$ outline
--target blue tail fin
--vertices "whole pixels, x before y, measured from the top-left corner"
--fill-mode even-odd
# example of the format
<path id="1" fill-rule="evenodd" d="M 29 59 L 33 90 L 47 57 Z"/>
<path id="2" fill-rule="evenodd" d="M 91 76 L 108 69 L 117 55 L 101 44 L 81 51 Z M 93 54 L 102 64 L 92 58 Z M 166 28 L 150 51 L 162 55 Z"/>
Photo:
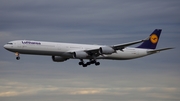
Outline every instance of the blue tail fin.
<path id="1" fill-rule="evenodd" d="M 150 36 L 149 40 L 145 41 L 139 46 L 137 48 L 151 49 L 155 49 L 159 40 L 160 36 L 162 30 L 160 29 L 155 29 Z"/>

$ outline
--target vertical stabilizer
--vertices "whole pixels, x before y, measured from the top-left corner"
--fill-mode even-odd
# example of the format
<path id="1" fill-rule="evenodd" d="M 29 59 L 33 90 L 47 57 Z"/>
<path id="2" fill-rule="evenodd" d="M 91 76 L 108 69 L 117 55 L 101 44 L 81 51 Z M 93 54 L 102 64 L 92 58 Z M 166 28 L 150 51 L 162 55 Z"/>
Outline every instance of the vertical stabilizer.
<path id="1" fill-rule="evenodd" d="M 155 29 L 152 33 L 149 38 L 149 40 L 145 41 L 139 46 L 137 48 L 151 49 L 156 49 L 156 47 L 158 43 L 160 36 L 162 30 L 160 29 Z"/>

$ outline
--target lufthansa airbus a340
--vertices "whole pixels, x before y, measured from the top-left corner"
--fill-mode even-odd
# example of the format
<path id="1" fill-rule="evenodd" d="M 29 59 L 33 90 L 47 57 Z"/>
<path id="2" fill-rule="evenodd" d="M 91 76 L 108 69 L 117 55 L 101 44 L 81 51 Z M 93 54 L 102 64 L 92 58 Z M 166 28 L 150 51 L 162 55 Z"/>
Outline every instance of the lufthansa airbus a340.
<path id="1" fill-rule="evenodd" d="M 4 45 L 4 48 L 9 51 L 14 52 L 16 56 L 16 59 L 19 60 L 20 58 L 20 54 L 42 55 L 46 55 L 51 56 L 53 61 L 56 62 L 61 62 L 65 61 L 69 59 L 78 59 L 80 60 L 79 65 L 81 65 L 84 67 L 86 67 L 91 64 L 100 65 L 100 62 L 97 62 L 98 59 L 102 59 L 121 60 L 125 60 L 138 58 L 153 54 L 165 50 L 171 49 L 173 48 L 168 48 L 156 49 L 157 44 L 162 30 L 160 29 L 155 29 L 152 33 L 147 39 L 130 42 L 126 43 L 109 46 L 105 45 L 94 45 L 80 44 L 68 43 L 48 42 L 43 41 L 23 40 L 19 40 L 11 41 Z M 141 43 L 138 47 L 132 48 L 134 47 L 127 47 L 132 45 L 140 43 Z M 84 58 L 89 60 L 88 62 L 84 62 Z"/>

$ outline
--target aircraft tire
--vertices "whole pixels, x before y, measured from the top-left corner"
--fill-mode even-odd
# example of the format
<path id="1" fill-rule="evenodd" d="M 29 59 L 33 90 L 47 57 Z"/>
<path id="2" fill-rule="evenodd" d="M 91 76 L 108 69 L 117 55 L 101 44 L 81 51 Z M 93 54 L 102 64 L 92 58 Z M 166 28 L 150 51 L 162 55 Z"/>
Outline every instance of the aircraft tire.
<path id="1" fill-rule="evenodd" d="M 79 65 L 83 65 L 83 62 L 79 62 Z"/>
<path id="2" fill-rule="evenodd" d="M 87 67 L 87 64 L 84 64 L 81 66 L 86 67 Z"/>
<path id="3" fill-rule="evenodd" d="M 100 62 L 96 62 L 95 64 L 96 66 L 100 65 Z"/>
<path id="4" fill-rule="evenodd" d="M 20 57 L 16 57 L 16 60 L 20 60 Z"/>
<path id="5" fill-rule="evenodd" d="M 91 65 L 91 62 L 87 62 L 86 65 Z"/>

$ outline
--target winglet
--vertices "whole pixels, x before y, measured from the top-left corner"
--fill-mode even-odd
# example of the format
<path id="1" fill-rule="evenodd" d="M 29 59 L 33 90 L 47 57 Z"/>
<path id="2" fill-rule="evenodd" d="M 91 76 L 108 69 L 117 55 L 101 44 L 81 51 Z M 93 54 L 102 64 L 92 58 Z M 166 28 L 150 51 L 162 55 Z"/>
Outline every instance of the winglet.
<path id="1" fill-rule="evenodd" d="M 157 44 L 159 40 L 160 36 L 162 30 L 160 29 L 155 29 L 148 38 L 147 40 L 146 40 L 139 46 L 137 48 L 152 49 L 156 49 Z"/>

